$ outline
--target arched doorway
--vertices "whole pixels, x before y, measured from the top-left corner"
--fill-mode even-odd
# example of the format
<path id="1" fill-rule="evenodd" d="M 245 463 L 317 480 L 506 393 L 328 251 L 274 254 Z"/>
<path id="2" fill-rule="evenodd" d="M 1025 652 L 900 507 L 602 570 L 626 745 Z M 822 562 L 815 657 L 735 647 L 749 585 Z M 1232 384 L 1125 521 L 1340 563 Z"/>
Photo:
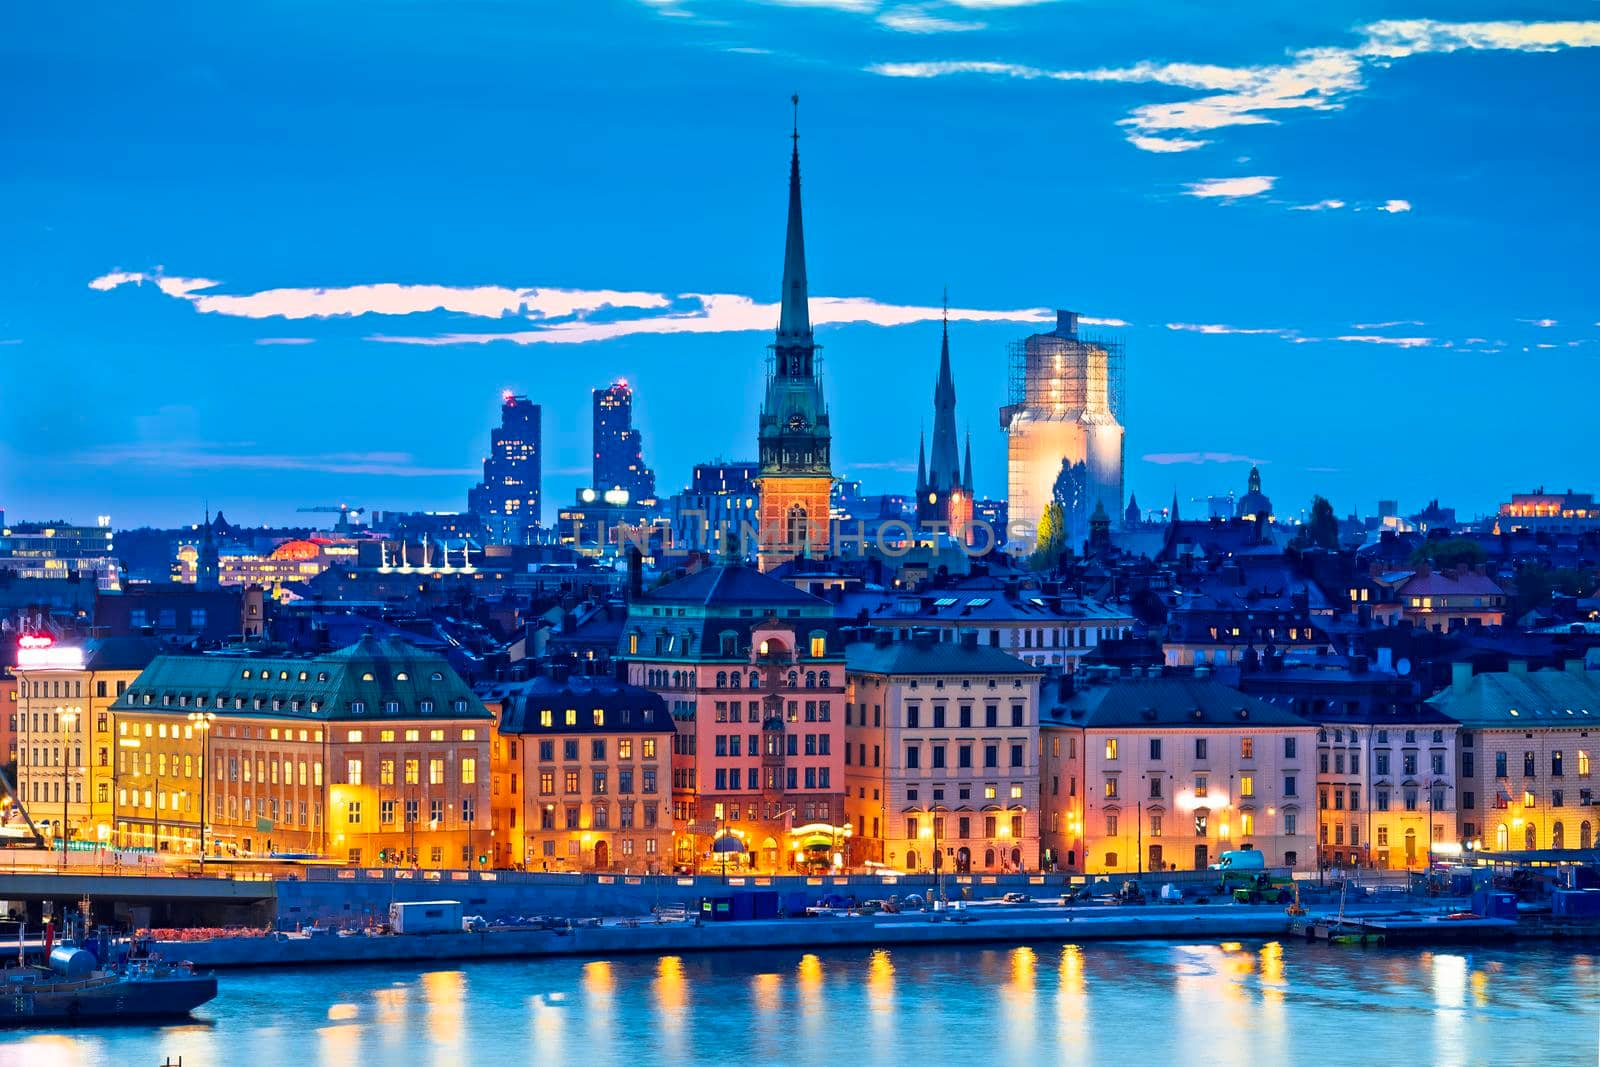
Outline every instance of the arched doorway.
<path id="1" fill-rule="evenodd" d="M 1580 823 L 1579 835 L 1580 847 L 1586 850 L 1592 847 L 1592 832 L 1590 824 L 1586 822 Z"/>
<path id="2" fill-rule="evenodd" d="M 1506 823 L 1501 823 L 1497 825 L 1496 834 L 1496 851 L 1504 852 L 1509 850 L 1509 831 Z"/>
<path id="3" fill-rule="evenodd" d="M 1409 867 L 1413 865 L 1417 862 L 1417 831 L 1410 829 L 1406 829 L 1406 866 Z"/>
<path id="4" fill-rule="evenodd" d="M 970 873 L 971 863 L 971 851 L 969 847 L 965 846 L 961 846 L 956 852 L 955 865 L 957 874 L 965 874 Z"/>
<path id="5" fill-rule="evenodd" d="M 596 842 L 594 850 L 594 865 L 597 870 L 604 870 L 608 868 L 609 864 L 609 849 L 608 842 L 601 840 Z"/>
<path id="6" fill-rule="evenodd" d="M 933 870 L 937 872 L 943 869 L 944 863 L 944 857 L 941 849 L 935 848 L 932 853 L 931 860 Z"/>
<path id="7" fill-rule="evenodd" d="M 1022 855 L 1020 847 L 1013 847 L 1011 854 L 1011 859 L 1012 869 L 1021 871 L 1021 859 Z"/>
<path id="8" fill-rule="evenodd" d="M 984 865 L 986 869 L 993 869 L 995 862 L 995 850 L 992 848 L 987 848 L 985 851 Z"/>
<path id="9" fill-rule="evenodd" d="M 1530 851 L 1536 849 L 1537 845 L 1537 834 L 1535 825 L 1530 822 L 1525 827 L 1524 835 L 1525 843 L 1525 848 Z"/>
<path id="10" fill-rule="evenodd" d="M 908 850 L 906 854 L 906 869 L 911 872 L 917 871 L 917 854 L 915 850 Z"/>
<path id="11" fill-rule="evenodd" d="M 1564 849 L 1564 827 L 1562 823 L 1558 821 L 1552 825 L 1552 834 L 1551 847 L 1554 849 Z"/>

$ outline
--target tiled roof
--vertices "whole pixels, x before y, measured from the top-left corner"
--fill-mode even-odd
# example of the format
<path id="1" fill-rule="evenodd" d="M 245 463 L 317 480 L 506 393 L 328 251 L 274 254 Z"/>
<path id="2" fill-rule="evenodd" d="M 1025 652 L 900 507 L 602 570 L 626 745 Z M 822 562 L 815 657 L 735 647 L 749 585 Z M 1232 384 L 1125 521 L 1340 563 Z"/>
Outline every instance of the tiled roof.
<path id="1" fill-rule="evenodd" d="M 391 716 L 407 718 L 487 718 L 490 714 L 443 658 L 395 639 L 381 639 L 368 635 L 347 648 L 319 656 L 206 654 L 196 655 L 164 655 L 155 659 L 114 703 L 112 711 L 182 714 L 192 710 L 210 710 L 225 714 L 319 720 L 343 720 Z"/>
<path id="2" fill-rule="evenodd" d="M 1077 692 L 1045 716 L 1043 721 L 1095 728 L 1135 727 L 1139 728 L 1208 726 L 1237 728 L 1311 726 L 1309 722 L 1298 715 L 1210 679 L 1187 677 L 1124 679 L 1102 685 L 1092 685 Z"/>
<path id="3" fill-rule="evenodd" d="M 576 676 L 560 682 L 546 676 L 514 684 L 495 695 L 504 702 L 499 728 L 501 733 L 529 734 L 622 733 L 673 732 L 675 728 L 664 700 L 651 690 L 619 682 L 613 679 Z M 551 726 L 542 725 L 539 712 L 552 710 Z M 566 725 L 566 710 L 576 711 L 576 724 Z M 600 722 L 596 723 L 594 713 L 597 709 L 603 712 Z"/>
<path id="4" fill-rule="evenodd" d="M 1491 595 L 1502 596 L 1506 593 L 1487 576 L 1472 572 L 1453 576 L 1438 572 L 1417 575 L 1398 587 L 1397 592 L 1407 596 L 1422 595 Z"/>
<path id="5" fill-rule="evenodd" d="M 643 598 L 644 602 L 675 603 L 690 603 L 709 607 L 728 606 L 765 606 L 769 605 L 827 607 L 827 602 L 790 584 L 743 565 L 720 565 L 706 568 L 649 592 Z"/>
<path id="6" fill-rule="evenodd" d="M 1042 675 L 1043 671 L 997 648 L 982 644 L 969 646 L 962 642 L 931 642 L 915 640 L 894 640 L 883 644 L 872 641 L 856 642 L 846 648 L 846 665 L 849 672 L 886 675 L 897 674 L 995 674 Z"/>
<path id="7" fill-rule="evenodd" d="M 1475 728 L 1538 727 L 1578 727 L 1588 729 L 1600 728 L 1600 671 L 1539 670 L 1501 672 L 1478 674 L 1465 684 L 1448 688 L 1431 698 L 1427 703 L 1466 726 Z"/>

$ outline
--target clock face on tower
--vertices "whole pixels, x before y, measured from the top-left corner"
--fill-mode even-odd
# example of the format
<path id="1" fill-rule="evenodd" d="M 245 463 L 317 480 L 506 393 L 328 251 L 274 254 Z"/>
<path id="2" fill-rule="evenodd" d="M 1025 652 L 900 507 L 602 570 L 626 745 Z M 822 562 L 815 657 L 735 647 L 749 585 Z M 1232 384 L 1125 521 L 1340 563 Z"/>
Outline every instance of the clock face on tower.
<path id="1" fill-rule="evenodd" d="M 807 419 L 803 413 L 795 412 L 788 419 L 787 426 L 790 431 L 797 432 L 803 432 L 808 428 L 809 424 Z"/>

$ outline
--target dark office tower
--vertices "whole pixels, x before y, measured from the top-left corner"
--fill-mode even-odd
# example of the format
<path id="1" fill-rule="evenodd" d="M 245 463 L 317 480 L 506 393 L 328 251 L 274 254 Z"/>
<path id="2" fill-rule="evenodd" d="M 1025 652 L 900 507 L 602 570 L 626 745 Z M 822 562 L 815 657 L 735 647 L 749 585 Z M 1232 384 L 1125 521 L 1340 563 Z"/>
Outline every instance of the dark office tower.
<path id="1" fill-rule="evenodd" d="M 483 481 L 469 492 L 468 508 L 477 518 L 491 543 L 524 544 L 531 540 L 529 532 L 541 522 L 541 408 L 522 396 L 507 391 L 502 395 L 501 426 L 491 432 L 491 450 L 483 461 Z"/>
<path id="2" fill-rule="evenodd" d="M 616 489 L 626 490 L 632 504 L 655 500 L 655 473 L 643 462 L 641 434 L 632 424 L 632 391 L 626 380 L 619 380 L 606 389 L 593 391 L 593 488 L 601 492 Z"/>

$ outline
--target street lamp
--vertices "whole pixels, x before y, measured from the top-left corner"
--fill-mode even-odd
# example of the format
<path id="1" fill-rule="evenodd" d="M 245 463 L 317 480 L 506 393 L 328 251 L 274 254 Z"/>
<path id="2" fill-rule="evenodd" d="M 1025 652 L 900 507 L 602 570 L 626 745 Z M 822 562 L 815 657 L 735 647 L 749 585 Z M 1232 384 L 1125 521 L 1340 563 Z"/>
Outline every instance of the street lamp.
<path id="1" fill-rule="evenodd" d="M 200 768 L 202 782 L 199 819 L 199 853 L 200 870 L 203 875 L 206 855 L 207 788 L 209 776 L 209 733 L 216 715 L 212 712 L 192 712 L 187 715 L 187 719 L 202 736 L 202 757 Z"/>
<path id="2" fill-rule="evenodd" d="M 61 744 L 62 754 L 62 801 L 63 809 L 61 841 L 62 852 L 61 866 L 64 871 L 67 861 L 67 847 L 70 840 L 69 803 L 69 782 L 68 778 L 71 752 L 66 734 L 70 732 L 77 718 L 78 708 L 58 708 L 58 727 L 62 734 Z"/>

